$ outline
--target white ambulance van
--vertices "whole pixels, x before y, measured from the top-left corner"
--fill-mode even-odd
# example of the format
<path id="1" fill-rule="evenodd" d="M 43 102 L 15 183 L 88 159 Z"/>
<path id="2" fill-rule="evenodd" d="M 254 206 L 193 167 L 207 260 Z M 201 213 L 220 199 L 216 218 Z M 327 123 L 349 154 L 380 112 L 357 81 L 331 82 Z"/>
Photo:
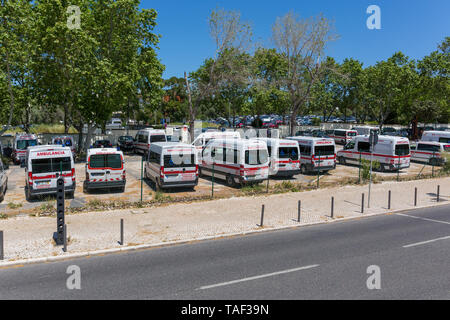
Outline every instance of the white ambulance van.
<path id="1" fill-rule="evenodd" d="M 357 135 L 370 135 L 370 133 L 371 131 L 376 132 L 379 134 L 380 131 L 378 127 L 366 126 L 356 126 L 351 129 L 357 131 Z"/>
<path id="2" fill-rule="evenodd" d="M 358 135 L 358 132 L 356 130 L 336 129 L 335 129 L 331 135 L 329 137 L 334 139 L 336 144 L 337 143 L 346 144 L 356 136 Z"/>
<path id="3" fill-rule="evenodd" d="M 336 147 L 334 139 L 302 136 L 297 136 L 293 137 L 288 137 L 285 139 L 296 141 L 299 146 L 301 155 L 300 168 L 301 173 L 304 174 L 311 172 L 316 172 L 320 170 L 322 172 L 335 169 L 336 165 Z"/>
<path id="4" fill-rule="evenodd" d="M 268 138 L 253 138 L 256 140 L 264 141 L 267 145 L 270 162 L 269 169 L 269 175 L 272 176 L 282 177 L 286 177 L 290 178 L 300 173 L 300 150 L 297 142 L 295 141 L 282 139 Z"/>
<path id="5" fill-rule="evenodd" d="M 70 147 L 74 158 L 75 158 L 76 150 L 76 148 L 73 137 L 69 136 L 57 136 L 59 137 L 54 137 L 52 140 L 52 144 L 55 145 L 60 145 L 68 147 Z"/>
<path id="6" fill-rule="evenodd" d="M 12 155 L 13 161 L 15 164 L 19 164 L 23 162 L 25 159 L 28 147 L 37 146 L 38 144 L 38 140 L 36 136 L 32 134 L 17 134 L 14 141 Z"/>
<path id="7" fill-rule="evenodd" d="M 450 131 L 424 131 L 424 133 L 422 135 L 421 141 L 432 141 L 437 142 L 450 144 Z"/>
<path id="8" fill-rule="evenodd" d="M 65 185 L 65 192 L 68 193 L 69 197 L 73 198 L 76 187 L 75 171 L 75 167 L 72 153 L 70 148 L 56 145 L 43 145 L 39 146 L 29 147 L 26 152 L 25 165 L 26 178 L 25 185 L 25 191 L 27 200 L 32 200 L 33 197 L 39 195 L 56 194 L 57 188 L 57 180 L 60 176 L 64 177 Z"/>
<path id="9" fill-rule="evenodd" d="M 428 141 L 420 141 L 415 144 L 411 144 L 411 160 L 414 161 L 426 163 L 432 165 L 441 165 L 446 162 L 446 158 L 443 155 L 444 151 L 450 153 L 450 143 L 443 143 Z"/>
<path id="10" fill-rule="evenodd" d="M 228 186 L 233 186 L 245 184 L 259 183 L 268 179 L 269 167 L 270 161 L 266 142 L 252 139 L 212 139 L 205 147 L 202 153 L 202 161 L 200 165 L 199 175 L 212 176 L 214 170 L 214 177 L 225 180 Z"/>
<path id="11" fill-rule="evenodd" d="M 204 148 L 208 143 L 210 140 L 217 139 L 240 139 L 241 137 L 240 133 L 235 131 L 209 131 L 202 133 L 196 137 L 192 144 L 196 148 L 199 161 L 201 161 L 201 154 Z"/>
<path id="12" fill-rule="evenodd" d="M 176 187 L 189 187 L 194 188 L 198 183 L 198 167 L 196 149 L 192 146 L 193 145 L 175 142 L 160 142 L 151 144 L 144 170 L 144 178 L 149 179 L 155 183 L 157 189 L 171 188 Z"/>
<path id="13" fill-rule="evenodd" d="M 165 131 L 160 129 L 154 129 L 148 128 L 150 129 L 145 129 L 139 130 L 137 134 L 136 134 L 134 146 L 135 146 L 135 153 L 139 153 L 147 155 L 149 150 L 152 143 L 161 142 L 167 142 L 167 137 Z"/>
<path id="14" fill-rule="evenodd" d="M 83 186 L 84 193 L 94 189 L 118 189 L 122 192 L 125 192 L 126 178 L 126 174 L 124 157 L 123 152 L 113 148 L 94 148 L 92 149 L 88 149 L 87 157 L 87 161 L 85 169 L 86 177 Z"/>
<path id="15" fill-rule="evenodd" d="M 402 137 L 385 136 L 381 135 L 378 138 L 378 142 L 375 146 L 373 152 L 373 160 L 379 162 L 381 166 L 379 170 L 384 171 L 390 170 L 391 171 L 410 167 L 410 152 L 409 139 Z M 338 151 L 337 156 L 339 163 L 344 165 L 348 163 L 359 164 L 359 158 L 369 160 L 371 159 L 371 150 L 369 140 L 369 136 L 357 136 L 345 146 L 343 150 Z"/>

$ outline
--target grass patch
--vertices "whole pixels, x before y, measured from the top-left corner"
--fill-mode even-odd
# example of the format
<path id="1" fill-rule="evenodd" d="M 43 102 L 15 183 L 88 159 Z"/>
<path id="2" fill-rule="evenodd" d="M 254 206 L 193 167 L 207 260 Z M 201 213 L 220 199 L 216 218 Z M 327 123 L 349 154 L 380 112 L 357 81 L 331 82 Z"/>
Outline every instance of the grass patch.
<path id="1" fill-rule="evenodd" d="M 8 215 L 6 214 L 1 213 L 0 215 L 0 219 L 7 219 L 8 217 Z"/>
<path id="2" fill-rule="evenodd" d="M 24 206 L 20 203 L 16 203 L 18 204 L 14 203 L 11 202 L 7 204 L 8 208 L 13 210 L 18 208 L 22 208 L 20 207 Z"/>

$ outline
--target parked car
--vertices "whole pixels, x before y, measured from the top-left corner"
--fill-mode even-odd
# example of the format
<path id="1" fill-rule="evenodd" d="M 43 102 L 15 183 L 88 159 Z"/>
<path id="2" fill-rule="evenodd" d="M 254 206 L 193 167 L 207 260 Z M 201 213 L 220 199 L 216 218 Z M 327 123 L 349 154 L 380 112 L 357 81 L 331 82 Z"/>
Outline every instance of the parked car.
<path id="1" fill-rule="evenodd" d="M 111 148 L 112 146 L 112 142 L 111 144 L 110 140 L 96 140 L 93 145 L 92 147 L 95 148 Z"/>
<path id="2" fill-rule="evenodd" d="M 132 136 L 120 136 L 118 139 L 118 143 L 119 149 L 126 152 L 129 151 L 134 151 L 134 140 Z"/>

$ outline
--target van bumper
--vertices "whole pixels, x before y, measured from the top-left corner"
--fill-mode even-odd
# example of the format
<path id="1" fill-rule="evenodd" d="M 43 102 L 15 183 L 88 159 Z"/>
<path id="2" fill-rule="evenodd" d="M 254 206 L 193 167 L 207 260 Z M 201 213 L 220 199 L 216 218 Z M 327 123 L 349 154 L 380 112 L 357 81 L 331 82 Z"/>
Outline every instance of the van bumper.
<path id="1" fill-rule="evenodd" d="M 57 188 L 36 189 L 29 187 L 30 189 L 30 194 L 33 196 L 45 195 L 52 194 L 56 194 L 57 192 Z M 75 192 L 76 186 L 76 184 L 72 184 L 71 186 L 65 187 L 65 193 L 74 192 Z"/>
<path id="2" fill-rule="evenodd" d="M 95 182 L 85 181 L 84 183 L 84 187 L 87 189 L 96 189 L 115 188 L 124 188 L 126 184 L 126 180 L 121 180 L 119 181 L 113 181 L 99 182 Z"/>
<path id="3" fill-rule="evenodd" d="M 324 171 L 334 170 L 336 167 L 336 165 L 330 166 L 324 166 L 316 167 L 312 165 L 310 165 L 308 169 L 308 170 L 313 172 Z"/>
<path id="4" fill-rule="evenodd" d="M 160 187 L 163 188 L 183 187 L 193 187 L 197 186 L 198 182 L 198 178 L 194 179 L 196 180 L 189 181 L 171 182 L 167 182 L 161 181 L 160 183 Z"/>
<path id="5" fill-rule="evenodd" d="M 279 177 L 286 177 L 300 174 L 301 173 L 300 169 L 295 169 L 297 170 L 279 170 L 274 174 L 270 174 L 270 176 Z"/>

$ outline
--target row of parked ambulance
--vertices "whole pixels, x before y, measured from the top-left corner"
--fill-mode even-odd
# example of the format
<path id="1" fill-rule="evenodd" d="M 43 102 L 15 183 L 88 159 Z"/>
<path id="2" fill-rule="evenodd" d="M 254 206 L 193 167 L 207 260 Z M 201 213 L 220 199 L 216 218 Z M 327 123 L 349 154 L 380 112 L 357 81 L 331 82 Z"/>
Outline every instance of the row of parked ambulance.
<path id="1" fill-rule="evenodd" d="M 439 159 L 443 151 L 450 151 L 449 132 L 433 132 L 431 136 L 425 133 L 425 138 L 434 141 L 420 141 L 410 149 L 410 144 L 407 138 L 387 136 L 379 136 L 378 143 L 371 154 L 368 135 L 356 135 L 350 130 L 343 135 L 339 132 L 332 138 L 324 138 L 295 136 L 283 139 L 269 138 L 242 138 L 238 132 L 206 132 L 201 134 L 190 144 L 167 141 L 164 131 L 148 129 L 138 131 L 136 140 L 140 144 L 138 149 L 145 157 L 144 177 L 154 182 L 157 188 L 194 187 L 198 184 L 198 178 L 202 176 L 213 176 L 224 181 L 230 186 L 262 182 L 270 176 L 278 176 L 291 177 L 300 173 L 316 172 L 320 170 L 324 172 L 334 169 L 336 164 L 359 163 L 360 159 L 370 159 L 371 156 L 381 164 L 381 170 L 396 170 L 410 167 L 411 154 L 417 156 L 426 152 L 434 159 Z M 26 180 L 25 191 L 28 200 L 35 196 L 56 193 L 56 180 L 62 176 L 65 181 L 65 189 L 69 196 L 73 198 L 76 187 L 75 167 L 72 147 L 56 141 L 53 145 L 31 145 L 26 148 L 24 162 Z M 85 168 L 85 177 L 83 188 L 85 192 L 95 189 L 107 189 L 114 188 L 124 191 L 126 183 L 126 172 L 123 152 L 113 148 L 95 148 L 88 150 Z M 440 148 L 432 152 L 424 151 L 424 146 L 435 146 Z M 344 149 L 336 151 L 336 143 L 344 143 Z"/>

